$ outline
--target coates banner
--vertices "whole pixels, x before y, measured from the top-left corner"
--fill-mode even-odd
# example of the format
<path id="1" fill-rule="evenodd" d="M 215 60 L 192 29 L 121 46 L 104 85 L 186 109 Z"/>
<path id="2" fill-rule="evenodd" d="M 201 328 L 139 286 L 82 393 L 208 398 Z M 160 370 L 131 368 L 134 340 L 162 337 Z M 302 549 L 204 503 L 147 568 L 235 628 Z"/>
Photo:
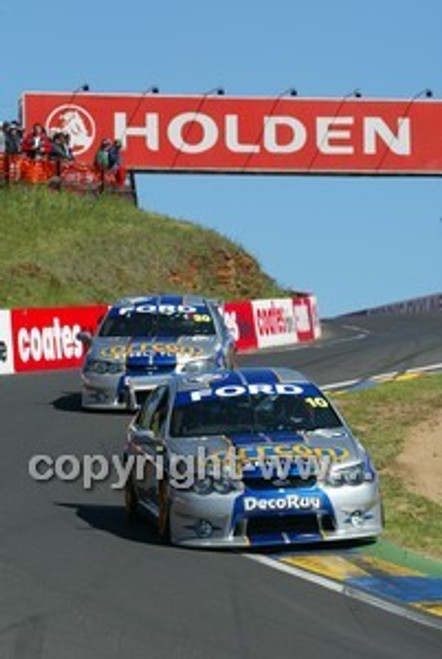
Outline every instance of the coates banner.
<path id="1" fill-rule="evenodd" d="M 11 314 L 9 310 L 0 310 L 0 374 L 9 374 L 14 372 L 13 361 L 13 350 L 11 326 Z"/>
<path id="2" fill-rule="evenodd" d="M 330 99 L 309 99 L 278 97 L 223 97 L 207 94 L 196 96 L 166 96 L 154 94 L 114 94 L 33 92 L 22 95 L 22 117 L 27 130 L 36 122 L 43 123 L 49 132 L 63 131 L 70 135 L 72 148 L 77 159 L 91 163 L 102 139 L 106 137 L 122 141 L 124 166 L 129 169 L 143 171 L 174 171 L 256 173 L 389 174 L 442 175 L 442 101 L 426 99 L 372 100 L 349 97 Z"/>
<path id="3" fill-rule="evenodd" d="M 292 344 L 297 341 L 297 336 L 295 326 L 293 303 L 291 298 L 253 300 L 252 305 L 258 348 L 272 347 Z"/>
<path id="4" fill-rule="evenodd" d="M 235 346 L 238 351 L 255 349 L 258 347 L 256 330 L 255 329 L 255 321 L 251 301 L 241 301 L 239 302 L 227 302 L 224 306 L 224 317 L 226 324 L 230 331 L 235 341 Z"/>
<path id="5" fill-rule="evenodd" d="M 87 307 L 57 308 L 41 308 L 13 309 L 11 313 L 12 335 L 14 355 L 14 367 L 16 372 L 52 369 L 62 369 L 80 365 L 83 357 L 83 344 L 75 337 L 80 330 L 87 330 L 94 333 L 100 318 L 107 310 L 108 306 L 89 306 Z"/>

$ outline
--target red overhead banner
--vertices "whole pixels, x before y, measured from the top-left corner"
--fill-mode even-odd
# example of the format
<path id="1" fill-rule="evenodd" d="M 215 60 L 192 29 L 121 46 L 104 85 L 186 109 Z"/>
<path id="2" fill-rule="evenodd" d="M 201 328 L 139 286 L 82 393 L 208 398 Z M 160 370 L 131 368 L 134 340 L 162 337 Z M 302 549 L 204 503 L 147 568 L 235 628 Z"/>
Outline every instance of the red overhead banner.
<path id="1" fill-rule="evenodd" d="M 49 131 L 68 131 L 77 159 L 91 162 L 103 137 L 122 140 L 125 167 L 139 171 L 310 174 L 397 174 L 442 175 L 442 102 L 429 99 L 395 100 L 274 98 L 202 96 L 167 96 L 152 94 L 98 94 L 84 93 L 25 93 L 22 98 L 23 121 L 28 129 L 35 122 L 43 123 Z"/>

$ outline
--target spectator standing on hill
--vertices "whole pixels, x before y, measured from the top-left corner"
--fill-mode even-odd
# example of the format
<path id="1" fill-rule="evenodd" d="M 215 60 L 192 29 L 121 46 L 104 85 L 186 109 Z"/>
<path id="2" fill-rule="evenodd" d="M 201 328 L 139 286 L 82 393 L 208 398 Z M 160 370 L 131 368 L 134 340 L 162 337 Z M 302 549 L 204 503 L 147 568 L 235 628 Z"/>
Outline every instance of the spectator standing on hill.
<path id="1" fill-rule="evenodd" d="M 73 150 L 70 145 L 70 139 L 71 141 L 70 134 L 68 133 L 62 133 L 64 148 L 64 149 L 66 155 L 66 159 L 73 161 L 75 158 L 73 151 Z"/>
<path id="2" fill-rule="evenodd" d="M 5 150 L 6 154 L 11 155 L 19 155 L 22 151 L 22 140 L 23 130 L 16 120 L 11 122 L 6 122 L 3 124 L 3 128 L 5 139 Z"/>
<path id="3" fill-rule="evenodd" d="M 109 169 L 114 175 L 116 181 L 118 185 L 123 185 L 125 178 L 126 174 L 124 169 L 122 166 L 122 160 L 121 151 L 122 145 L 121 141 L 116 139 L 112 144 L 109 149 L 108 155 L 109 161 Z"/>
<path id="4" fill-rule="evenodd" d="M 103 172 L 109 169 L 109 153 L 112 143 L 110 139 L 104 138 L 101 143 L 100 146 L 95 155 L 94 163 L 97 169 Z"/>
<path id="5" fill-rule="evenodd" d="M 71 150 L 67 142 L 64 133 L 58 132 L 53 135 L 51 142 L 50 157 L 52 159 L 60 161 L 65 160 L 73 160 L 74 158 Z"/>
<path id="6" fill-rule="evenodd" d="M 29 157 L 35 159 L 39 159 L 48 155 L 51 150 L 51 142 L 43 125 L 39 123 L 35 123 L 30 133 L 26 135 L 23 141 L 22 148 L 23 152 Z"/>
<path id="7" fill-rule="evenodd" d="M 20 165 L 19 161 L 22 148 L 22 138 L 23 130 L 16 120 L 9 122 L 4 122 L 2 127 L 4 152 L 5 156 L 4 170 L 5 174 L 5 180 L 10 181 L 15 181 L 20 179 Z"/>
<path id="8" fill-rule="evenodd" d="M 3 122 L 1 123 L 0 124 L 0 154 L 4 154 L 6 150 L 6 137 L 4 131 L 4 125 L 8 122 Z"/>

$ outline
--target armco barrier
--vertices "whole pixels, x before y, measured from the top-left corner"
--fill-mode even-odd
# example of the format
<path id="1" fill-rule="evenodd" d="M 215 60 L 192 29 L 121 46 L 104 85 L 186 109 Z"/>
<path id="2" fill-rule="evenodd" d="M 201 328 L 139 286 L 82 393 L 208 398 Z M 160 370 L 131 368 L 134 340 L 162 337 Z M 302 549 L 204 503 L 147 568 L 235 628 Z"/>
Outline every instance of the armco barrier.
<path id="1" fill-rule="evenodd" d="M 0 374 L 6 374 L 33 371 L 61 369 L 78 367 L 82 361 L 84 353 L 83 345 L 76 337 L 79 330 L 95 331 L 98 324 L 108 308 L 105 304 L 92 306 L 39 308 L 0 310 Z M 303 297 L 231 302 L 225 304 L 224 311 L 227 324 L 235 339 L 238 352 L 269 347 L 287 346 L 298 342 L 311 341 L 320 336 L 320 327 L 316 309 L 316 299 L 308 295 Z"/>
<path id="2" fill-rule="evenodd" d="M 442 293 L 430 295 L 424 296 L 390 304 L 356 311 L 345 315 L 362 315 L 366 316 L 370 315 L 413 315 L 425 313 L 442 313 Z"/>

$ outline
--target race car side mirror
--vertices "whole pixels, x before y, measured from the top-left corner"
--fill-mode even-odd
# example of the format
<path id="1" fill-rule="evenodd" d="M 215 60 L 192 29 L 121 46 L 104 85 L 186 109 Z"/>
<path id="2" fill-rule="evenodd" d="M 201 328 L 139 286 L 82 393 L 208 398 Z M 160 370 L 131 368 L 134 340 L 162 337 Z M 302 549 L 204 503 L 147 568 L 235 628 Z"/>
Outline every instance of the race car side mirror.
<path id="1" fill-rule="evenodd" d="M 86 331 L 81 331 L 77 333 L 76 337 L 79 341 L 87 346 L 89 346 L 92 342 L 92 336 L 90 332 Z"/>
<path id="2" fill-rule="evenodd" d="M 154 440 L 155 436 L 152 430 L 148 429 L 144 430 L 138 430 L 135 430 L 131 438 L 132 441 L 136 444 L 148 444 Z"/>

